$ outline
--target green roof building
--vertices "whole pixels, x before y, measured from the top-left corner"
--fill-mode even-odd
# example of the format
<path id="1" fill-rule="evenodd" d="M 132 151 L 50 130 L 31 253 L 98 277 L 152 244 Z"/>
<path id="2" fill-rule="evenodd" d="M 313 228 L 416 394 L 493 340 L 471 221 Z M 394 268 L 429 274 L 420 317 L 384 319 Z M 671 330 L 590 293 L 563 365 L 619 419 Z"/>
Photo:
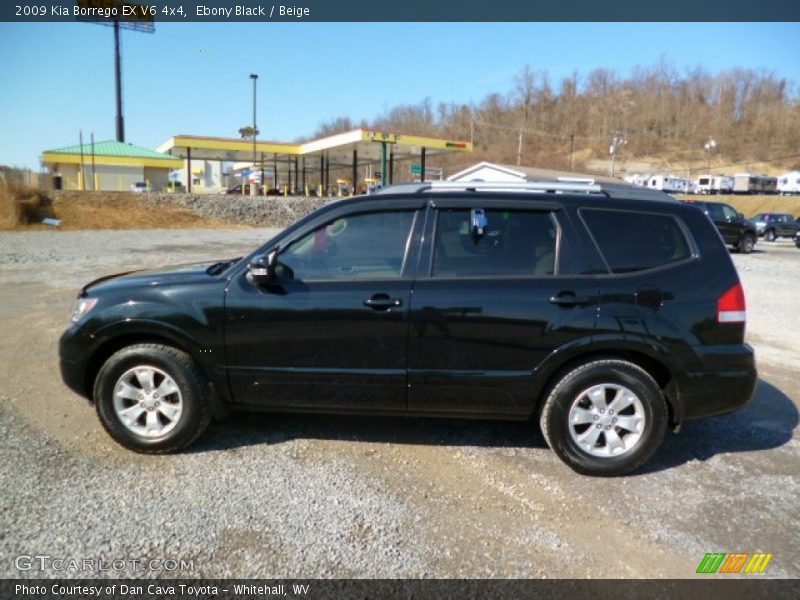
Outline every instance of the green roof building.
<path id="1" fill-rule="evenodd" d="M 49 171 L 54 189 L 112 191 L 129 191 L 138 184 L 145 183 L 148 189 L 160 190 L 167 186 L 170 171 L 183 168 L 183 161 L 175 157 L 132 144 L 111 140 L 44 151 L 41 158 L 43 164 Z"/>

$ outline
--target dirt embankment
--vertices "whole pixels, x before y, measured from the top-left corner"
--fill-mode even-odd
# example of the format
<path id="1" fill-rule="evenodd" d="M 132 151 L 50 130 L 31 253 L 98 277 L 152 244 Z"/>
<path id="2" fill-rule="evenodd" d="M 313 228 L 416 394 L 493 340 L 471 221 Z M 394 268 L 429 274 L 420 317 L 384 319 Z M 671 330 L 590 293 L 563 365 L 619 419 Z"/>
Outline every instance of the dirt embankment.
<path id="1" fill-rule="evenodd" d="M 54 229 L 58 230 L 198 228 L 285 227 L 327 202 L 329 198 L 277 197 L 262 197 L 155 193 L 107 192 L 55 192 L 52 196 L 20 187 L 0 189 L 0 230 Z M 52 217 L 61 221 L 56 225 L 46 225 L 41 222 L 46 217 Z"/>
<path id="2" fill-rule="evenodd" d="M 223 218 L 216 218 L 196 212 L 176 202 L 169 202 L 156 206 L 144 195 L 128 193 L 81 192 L 48 194 L 0 181 L 0 230 L 31 230 L 42 229 L 51 230 L 136 229 L 237 228 L 245 226 Z M 60 223 L 47 225 L 41 222 L 47 217 L 57 219 Z"/>
<path id="3" fill-rule="evenodd" d="M 747 217 L 751 217 L 759 213 L 768 212 L 792 214 L 796 217 L 800 217 L 800 196 L 762 195 L 679 195 L 680 199 L 701 200 L 728 203 Z"/>

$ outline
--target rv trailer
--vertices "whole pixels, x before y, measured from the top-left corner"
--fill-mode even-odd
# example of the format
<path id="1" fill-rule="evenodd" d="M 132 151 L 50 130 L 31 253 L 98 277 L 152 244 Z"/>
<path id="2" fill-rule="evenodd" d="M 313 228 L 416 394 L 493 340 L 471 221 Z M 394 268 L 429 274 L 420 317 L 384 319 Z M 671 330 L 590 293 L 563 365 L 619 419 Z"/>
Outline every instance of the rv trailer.
<path id="1" fill-rule="evenodd" d="M 709 175 L 699 177 L 696 182 L 695 189 L 698 194 L 722 194 L 731 193 L 733 189 L 733 185 L 734 181 L 732 177 L 721 175 Z"/>
<path id="2" fill-rule="evenodd" d="M 800 171 L 793 171 L 781 175 L 778 177 L 777 192 L 783 195 L 796 194 L 800 194 Z"/>
<path id="3" fill-rule="evenodd" d="M 767 194 L 776 192 L 778 182 L 777 178 L 764 175 L 752 175 L 749 173 L 734 174 L 733 193 L 738 194 Z"/>

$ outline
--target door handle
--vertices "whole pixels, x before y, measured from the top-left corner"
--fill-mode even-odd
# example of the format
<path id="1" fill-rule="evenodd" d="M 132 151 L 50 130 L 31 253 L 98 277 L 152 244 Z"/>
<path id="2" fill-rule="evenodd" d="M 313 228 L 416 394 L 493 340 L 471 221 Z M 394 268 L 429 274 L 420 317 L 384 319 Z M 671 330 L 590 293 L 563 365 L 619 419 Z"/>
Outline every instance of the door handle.
<path id="1" fill-rule="evenodd" d="M 572 292 L 562 292 L 557 295 L 550 298 L 551 303 L 561 306 L 573 306 L 592 303 L 593 299 L 587 296 L 581 296 L 577 295 Z"/>
<path id="2" fill-rule="evenodd" d="M 377 310 L 387 310 L 393 307 L 397 307 L 402 306 L 402 300 L 399 298 L 393 298 L 386 294 L 382 293 L 380 294 L 376 294 L 363 302 L 364 306 Z"/>

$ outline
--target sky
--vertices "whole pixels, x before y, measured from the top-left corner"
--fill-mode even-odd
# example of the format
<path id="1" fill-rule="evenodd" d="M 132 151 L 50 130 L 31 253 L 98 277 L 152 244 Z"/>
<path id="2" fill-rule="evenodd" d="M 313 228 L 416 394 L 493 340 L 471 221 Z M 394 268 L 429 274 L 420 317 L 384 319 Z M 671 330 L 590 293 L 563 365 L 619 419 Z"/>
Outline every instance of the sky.
<path id="1" fill-rule="evenodd" d="M 289 141 L 312 134 L 320 123 L 342 116 L 369 121 L 397 105 L 430 99 L 434 106 L 440 102 L 480 102 L 488 93 L 510 93 L 516 76 L 526 64 L 549 72 L 553 85 L 575 71 L 584 76 L 597 67 L 611 68 L 626 77 L 635 65 L 650 66 L 663 58 L 681 72 L 699 65 L 711 72 L 738 67 L 768 70 L 794 83 L 795 94 L 800 94 L 800 23 L 391 23 L 159 23 L 154 34 L 123 31 L 122 45 L 126 141 L 152 149 L 176 134 L 236 137 L 239 128 L 252 122 L 252 73 L 258 73 L 257 121 L 261 139 Z M 115 138 L 115 108 L 112 28 L 88 23 L 0 23 L 0 164 L 38 169 L 41 151 L 77 144 L 80 130 L 97 141 Z"/>

